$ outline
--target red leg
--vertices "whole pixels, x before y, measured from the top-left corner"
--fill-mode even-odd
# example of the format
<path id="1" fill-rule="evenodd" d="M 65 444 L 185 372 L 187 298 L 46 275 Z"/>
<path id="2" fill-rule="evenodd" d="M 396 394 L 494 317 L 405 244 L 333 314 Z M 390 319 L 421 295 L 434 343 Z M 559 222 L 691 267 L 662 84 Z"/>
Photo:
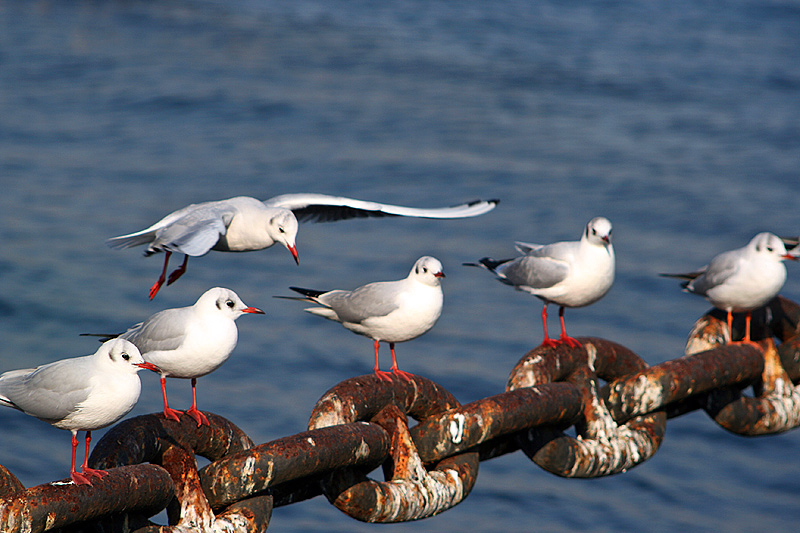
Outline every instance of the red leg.
<path id="1" fill-rule="evenodd" d="M 164 404 L 164 415 L 166 419 L 171 419 L 176 421 L 180 421 L 180 415 L 182 415 L 182 411 L 171 409 L 168 405 L 166 390 L 166 378 L 162 374 L 161 378 L 161 382 L 162 392 Z"/>
<path id="2" fill-rule="evenodd" d="M 379 379 L 385 381 L 391 382 L 392 380 L 389 372 L 381 371 L 379 368 L 379 341 L 375 340 L 374 342 L 375 358 L 374 372 Z"/>
<path id="3" fill-rule="evenodd" d="M 74 484 L 79 485 L 91 485 L 91 481 L 87 477 L 82 474 L 78 473 L 75 468 L 75 459 L 77 447 L 78 446 L 77 431 L 72 431 L 72 460 L 71 465 L 70 476 Z"/>
<path id="4" fill-rule="evenodd" d="M 561 326 L 561 333 L 560 342 L 567 344 L 567 346 L 576 348 L 581 346 L 580 342 L 573 338 L 568 336 L 565 329 L 564 316 L 563 318 L 565 308 L 562 305 L 559 309 L 559 315 Z"/>
<path id="5" fill-rule="evenodd" d="M 390 343 L 390 348 L 392 360 L 392 364 L 391 371 L 402 379 L 408 382 L 411 382 L 414 375 L 400 370 L 397 365 L 395 351 L 395 343 Z"/>
<path id="6" fill-rule="evenodd" d="M 166 278 L 166 273 L 168 266 L 169 260 L 172 252 L 166 251 L 165 255 L 165 259 L 161 275 L 151 288 L 149 294 L 149 298 L 152 300 L 156 295 L 160 289 L 164 282 Z"/>
<path id="7" fill-rule="evenodd" d="M 750 344 L 758 346 L 755 342 L 751 340 L 751 312 L 747 311 L 745 317 L 745 333 L 743 339 L 740 341 L 731 341 L 731 343 L 735 343 Z M 728 321 L 729 335 L 732 340 L 732 313 L 728 311 Z"/>
<path id="8" fill-rule="evenodd" d="M 88 463 L 89 451 L 91 439 L 91 431 L 87 431 L 85 439 L 85 453 L 84 460 L 82 464 L 82 473 L 85 477 L 89 478 L 94 477 L 101 479 L 109 473 L 103 470 L 99 470 L 93 469 L 88 467 Z"/>
<path id="9" fill-rule="evenodd" d="M 188 255 L 184 255 L 184 260 L 180 267 L 171 273 L 167 282 L 167 286 L 173 283 L 183 275 L 186 271 L 188 260 Z"/>
<path id="10" fill-rule="evenodd" d="M 192 417 L 197 423 L 199 428 L 202 424 L 210 425 L 208 420 L 206 416 L 201 412 L 197 409 L 196 402 L 196 378 L 192 378 L 191 382 L 192 386 L 192 394 L 193 400 L 192 405 L 186 412 L 186 414 Z"/>
<path id="11" fill-rule="evenodd" d="M 542 318 L 544 335 L 544 339 L 541 344 L 543 346 L 553 348 L 557 347 L 560 343 L 560 341 L 555 339 L 551 339 L 548 335 L 547 324 L 547 303 L 545 303 L 543 307 L 542 314 Z"/>
<path id="12" fill-rule="evenodd" d="M 747 311 L 745 321 L 746 319 L 746 326 L 744 340 L 746 342 L 752 342 L 750 337 L 751 329 L 751 311 Z"/>

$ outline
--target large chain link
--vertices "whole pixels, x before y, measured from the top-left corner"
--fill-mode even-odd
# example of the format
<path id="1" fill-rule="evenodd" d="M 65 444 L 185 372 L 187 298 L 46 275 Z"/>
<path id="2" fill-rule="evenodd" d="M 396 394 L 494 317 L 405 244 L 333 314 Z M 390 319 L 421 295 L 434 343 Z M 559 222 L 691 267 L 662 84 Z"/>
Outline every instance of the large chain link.
<path id="1" fill-rule="evenodd" d="M 780 297 L 753 316 L 753 344 L 731 343 L 725 317 L 715 310 L 699 319 L 692 330 L 683 357 L 651 366 L 625 347 L 604 339 L 580 338 L 581 347 L 534 348 L 513 368 L 504 393 L 463 405 L 439 385 L 417 375 L 409 382 L 396 379 L 390 384 L 369 375 L 349 379 L 335 386 L 320 399 L 311 415 L 307 431 L 256 446 L 244 432 L 222 417 L 206 412 L 211 425 L 199 427 L 190 419 L 176 422 L 155 414 L 128 419 L 108 431 L 96 446 L 88 464 L 108 470 L 109 475 L 89 486 L 77 486 L 64 480 L 26 489 L 13 475 L 0 465 L 0 528 L 4 532 L 77 531 L 130 532 L 205 531 L 254 532 L 267 530 L 273 508 L 324 495 L 339 509 L 360 521 L 393 522 L 421 519 L 440 513 L 466 499 L 476 480 L 480 461 L 520 449 L 542 468 L 563 477 L 595 477 L 621 473 L 645 461 L 657 451 L 664 436 L 667 419 L 702 408 L 724 429 L 742 435 L 768 435 L 800 426 L 800 356 L 800 306 Z M 147 519 L 166 507 L 171 526 L 156 526 Z M 743 325 L 739 317 L 734 322 L 732 338 L 740 338 Z M 212 462 L 198 472 L 195 455 L 204 456 Z M 369 473 L 382 465 L 384 481 L 371 480 Z M 574 438 L 564 431 L 574 427 Z M 409 428 L 409 416 L 418 422 Z"/>

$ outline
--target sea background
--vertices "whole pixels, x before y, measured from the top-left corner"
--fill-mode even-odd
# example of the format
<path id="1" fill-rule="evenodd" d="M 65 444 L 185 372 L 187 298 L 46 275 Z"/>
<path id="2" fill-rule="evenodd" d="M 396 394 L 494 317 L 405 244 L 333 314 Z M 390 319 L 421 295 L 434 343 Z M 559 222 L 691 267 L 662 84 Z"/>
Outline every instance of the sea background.
<path id="1" fill-rule="evenodd" d="M 0 372 L 95 352 L 97 342 L 78 333 L 118 331 L 162 309 L 190 305 L 210 286 L 228 286 L 267 315 L 241 317 L 239 344 L 228 363 L 198 383 L 199 407 L 226 416 L 259 443 L 304 431 L 313 405 L 334 384 L 372 369 L 372 341 L 302 311 L 302 304 L 272 297 L 290 294 L 288 287 L 351 288 L 367 282 L 402 278 L 421 255 L 435 255 L 446 268 L 444 314 L 429 334 L 396 347 L 401 368 L 437 381 L 464 403 L 502 392 L 514 363 L 541 341 L 540 302 L 460 264 L 485 256 L 512 257 L 514 241 L 543 242 L 577 239 L 588 219 L 601 214 L 613 221 L 618 277 L 608 296 L 590 307 L 566 311 L 571 335 L 604 337 L 627 346 L 652 364 L 680 357 L 691 325 L 710 305 L 656 274 L 700 267 L 718 252 L 742 246 L 760 231 L 800 235 L 800 5 L 790 1 L 422 1 L 33 1 L 1 0 L 0 16 Z M 592 480 L 562 479 L 545 472 L 519 452 L 481 463 L 475 489 L 461 505 L 427 521 L 385 526 L 358 523 L 319 498 L 274 510 L 270 531 L 795 531 L 800 517 L 800 431 L 755 439 L 730 435 L 700 411 L 670 420 L 663 446 L 652 459 L 622 475 Z M 387 219 L 301 225 L 298 238 L 299 268 L 282 247 L 245 254 L 212 253 L 190 261 L 187 275 L 149 302 L 146 293 L 160 271 L 163 256 L 144 258 L 139 250 L 113 251 L 104 239 L 144 228 L 173 210 L 195 202 L 245 195 L 264 199 L 288 192 L 319 192 L 411 206 L 444 206 L 479 198 L 501 198 L 499 208 L 479 218 L 454 221 Z M 11 409 L 0 409 L 0 461 L 29 487 L 65 477 L 69 463 L 69 434 Z M 142 397 L 130 416 L 161 410 L 157 375 L 142 372 Z M 172 405 L 185 408 L 190 402 L 189 382 L 175 380 L 168 385 Z M 800 299 L 800 265 L 789 264 L 784 296 Z"/>

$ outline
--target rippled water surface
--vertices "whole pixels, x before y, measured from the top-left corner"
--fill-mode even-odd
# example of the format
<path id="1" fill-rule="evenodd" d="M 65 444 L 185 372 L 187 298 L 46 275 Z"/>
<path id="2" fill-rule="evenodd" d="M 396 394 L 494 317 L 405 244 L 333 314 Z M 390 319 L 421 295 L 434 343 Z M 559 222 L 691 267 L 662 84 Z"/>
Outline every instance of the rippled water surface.
<path id="1" fill-rule="evenodd" d="M 587 220 L 601 214 L 613 221 L 618 275 L 612 291 L 596 305 L 566 312 L 570 334 L 606 337 L 631 348 L 651 365 L 680 356 L 688 330 L 709 305 L 656 273 L 700 267 L 715 253 L 744 245 L 757 231 L 800 234 L 797 206 L 800 162 L 800 6 L 782 1 L 457 2 L 186 1 L 64 2 L 0 1 L 0 372 L 93 352 L 97 342 L 77 335 L 85 331 L 117 331 L 163 308 L 189 305 L 209 286 L 225 285 L 268 315 L 241 317 L 239 346 L 224 367 L 199 381 L 200 407 L 227 417 L 260 443 L 303 431 L 316 400 L 332 385 L 371 370 L 372 342 L 302 311 L 302 304 L 272 298 L 294 285 L 328 289 L 404 277 L 419 255 L 436 255 L 446 270 L 444 314 L 431 333 L 397 347 L 401 368 L 437 381 L 464 403 L 501 392 L 514 363 L 541 340 L 540 303 L 460 264 L 486 256 L 513 256 L 513 241 L 544 242 L 578 238 Z M 620 476 L 594 480 L 567 480 L 546 473 L 519 452 L 482 463 L 476 485 L 465 503 L 431 520 L 383 527 L 390 531 L 794 531 L 800 516 L 800 432 L 748 439 L 728 434 L 700 412 L 670 420 L 663 446 L 651 460 Z M 246 254 L 212 254 L 190 261 L 188 275 L 150 301 L 146 291 L 160 272 L 161 256 L 144 258 L 138 250 L 114 251 L 103 245 L 106 238 L 144 228 L 172 210 L 194 202 L 244 195 L 266 198 L 288 192 L 321 192 L 407 205 L 440 206 L 478 198 L 501 198 L 500 208 L 480 218 L 458 221 L 391 219 L 303 225 L 298 236 L 299 268 L 282 248 Z M 1 409 L 0 461 L 29 486 L 64 477 L 69 463 L 69 434 L 9 409 Z M 319 498 L 275 510 L 270 528 L 279 531 L 370 531 L 378 527 L 358 523 Z M 160 410 L 157 376 L 143 375 L 143 394 L 131 416 Z M 800 299 L 800 266 L 791 263 L 783 295 Z M 189 382 L 170 383 L 170 396 L 178 407 L 190 403 Z"/>

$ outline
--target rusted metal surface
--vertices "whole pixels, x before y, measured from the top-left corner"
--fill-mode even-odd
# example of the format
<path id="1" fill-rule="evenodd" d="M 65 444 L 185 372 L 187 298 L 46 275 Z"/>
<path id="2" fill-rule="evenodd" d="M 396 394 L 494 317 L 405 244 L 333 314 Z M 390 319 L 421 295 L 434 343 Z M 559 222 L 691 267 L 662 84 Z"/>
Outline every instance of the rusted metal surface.
<path id="1" fill-rule="evenodd" d="M 94 468 L 104 468 L 127 464 L 135 464 L 145 462 L 157 462 L 164 449 L 174 443 L 212 461 L 253 446 L 252 440 L 239 428 L 224 418 L 209 412 L 204 412 L 211 424 L 198 427 L 191 417 L 182 417 L 180 421 L 167 420 L 160 414 L 145 415 L 125 420 L 110 429 L 96 445 L 90 456 L 89 465 Z"/>
<path id="2" fill-rule="evenodd" d="M 57 530 L 61 533 L 158 533 L 195 531 L 254 532 L 267 530 L 274 508 L 324 494 L 336 507 L 360 521 L 393 522 L 422 519 L 443 512 L 466 498 L 476 481 L 480 461 L 522 449 L 538 466 L 563 477 L 594 477 L 621 473 L 654 455 L 664 436 L 667 418 L 704 408 L 722 428 L 743 435 L 763 435 L 790 430 L 800 425 L 800 357 L 800 306 L 780 297 L 752 315 L 752 343 L 729 343 L 740 336 L 745 324 L 741 315 L 735 316 L 730 333 L 723 313 L 714 310 L 697 320 L 688 338 L 685 356 L 649 368 L 633 351 L 605 339 L 583 338 L 581 347 L 536 348 L 524 356 L 510 374 L 506 392 L 461 406 L 443 387 L 416 375 L 409 383 L 398 378 L 386 383 L 372 374 L 346 380 L 325 393 L 311 413 L 308 431 L 257 446 L 236 425 L 208 412 L 210 425 L 198 427 L 192 419 L 171 422 L 159 414 L 128 419 L 111 429 L 97 444 L 88 464 L 110 471 L 110 475 L 90 486 L 79 487 L 66 480 L 27 489 L 9 472 L 0 466 L 0 532 Z M 148 518 L 166 507 L 170 526 L 153 525 Z M 370 480 L 368 474 L 381 465 L 385 481 Z M 206 457 L 212 462 L 198 473 L 195 455 Z M 563 432 L 574 426 L 577 439 Z M 420 423 L 409 429 L 409 416 Z"/>
<path id="3" fill-rule="evenodd" d="M 411 433 L 423 462 L 428 463 L 436 461 L 505 435 L 515 433 L 534 426 L 551 426 L 566 427 L 571 425 L 581 412 L 581 391 L 570 383 L 549 383 L 541 385 L 514 390 L 463 405 L 429 418 L 411 429 Z"/>
<path id="4" fill-rule="evenodd" d="M 148 517 L 162 509 L 173 498 L 173 487 L 171 479 L 165 470 L 155 465 L 136 465 L 109 469 L 108 475 L 90 485 L 77 486 L 68 479 L 37 486 L 17 493 L 9 498 L 0 499 L 0 529 L 3 533 L 22 532 L 37 533 L 104 516 L 113 513 L 132 513 Z"/>
<path id="5" fill-rule="evenodd" d="M 717 389 L 710 394 L 705 409 L 720 426 L 734 433 L 751 436 L 772 434 L 787 431 L 800 425 L 800 390 L 795 386 L 782 366 L 778 351 L 770 339 L 764 354 L 764 368 L 759 381 L 754 388 L 756 393 L 755 397 L 744 396 L 739 388 Z"/>
<path id="6" fill-rule="evenodd" d="M 459 406 L 457 400 L 440 386 L 417 375 L 409 383 L 394 377 L 391 383 L 383 382 L 373 375 L 351 379 L 341 383 L 326 393 L 314 408 L 309 424 L 310 429 L 345 423 L 370 420 L 384 428 L 390 434 L 392 447 L 390 466 L 385 466 L 386 481 L 380 482 L 367 478 L 368 469 L 349 468 L 334 472 L 323 484 L 324 493 L 336 507 L 356 519 L 371 522 L 394 522 L 420 519 L 435 515 L 459 503 L 468 494 L 475 482 L 479 461 L 478 452 L 463 453 L 440 462 L 431 469 L 426 468 L 408 431 L 407 415 L 423 423 L 428 418 Z"/>
<path id="7" fill-rule="evenodd" d="M 710 353 L 720 350 L 750 349 L 750 365 L 728 354 L 709 364 L 706 372 L 687 370 L 682 377 L 705 378 L 705 387 L 695 387 L 692 394 L 709 391 L 699 404 L 719 425 L 733 433 L 752 436 L 779 433 L 795 428 L 800 424 L 800 391 L 792 382 L 800 377 L 799 353 L 800 341 L 799 329 L 800 307 L 792 301 L 778 296 L 766 307 L 753 312 L 753 338 L 758 344 L 726 344 L 727 326 L 719 310 L 712 310 L 696 322 L 687 340 L 687 352 L 702 347 L 716 347 Z M 740 316 L 734 319 L 732 338 L 739 339 L 743 322 Z M 753 388 L 753 397 L 745 396 L 743 390 L 751 384 Z M 776 337 L 784 341 L 777 349 L 772 337 Z M 733 368 L 740 373 L 739 380 L 730 375 Z M 704 356 L 710 352 L 702 352 L 691 357 Z M 647 391 L 656 392 L 655 387 L 649 386 Z"/>
<path id="8" fill-rule="evenodd" d="M 670 404 L 717 388 L 751 383 L 760 377 L 763 370 L 764 361 L 761 351 L 752 345 L 742 344 L 728 344 L 713 349 L 659 364 L 613 382 L 604 393 L 604 398 L 615 419 L 623 422 L 635 416 L 653 412 Z"/>
<path id="9" fill-rule="evenodd" d="M 463 453 L 440 462 L 430 470 L 426 469 L 416 450 L 416 446 L 408 430 L 406 415 L 397 406 L 389 404 L 372 420 L 386 429 L 392 436 L 392 448 L 391 459 L 383 469 L 389 482 L 377 482 L 369 479 L 361 472 L 350 470 L 347 475 L 333 475 L 326 487 L 326 495 L 335 506 L 352 517 L 362 521 L 387 523 L 421 519 L 435 515 L 454 506 L 466 497 L 474 485 L 477 476 L 479 461 L 477 452 Z"/>
<path id="10" fill-rule="evenodd" d="M 18 492 L 26 490 L 25 489 L 24 485 L 9 471 L 0 464 L 0 498 L 4 498 L 9 497 Z"/>
<path id="11" fill-rule="evenodd" d="M 768 307 L 770 318 L 769 322 L 773 335 L 782 341 L 785 342 L 792 338 L 800 337 L 800 305 L 793 301 L 783 297 L 779 296 L 769 303 Z"/>
<path id="12" fill-rule="evenodd" d="M 195 454 L 215 461 L 234 453 L 249 449 L 253 444 L 250 438 L 231 422 L 212 413 L 205 413 L 209 420 L 209 425 L 197 426 L 190 417 L 182 417 L 180 421 L 167 420 L 161 415 L 147 415 L 130 419 L 112 428 L 97 445 L 90 458 L 90 466 L 105 468 L 119 464 L 150 462 L 159 464 L 166 469 L 174 483 L 174 496 L 167 510 L 170 526 L 160 526 L 150 525 L 146 530 L 150 532 L 223 530 L 233 532 L 252 532 L 263 531 L 269 522 L 272 506 L 271 496 L 265 495 L 249 504 L 241 504 L 237 511 L 228 510 L 220 516 L 216 516 L 202 489 L 196 463 Z M 270 511 L 267 515 L 262 514 L 266 508 Z"/>
<path id="13" fill-rule="evenodd" d="M 410 383 L 394 377 L 391 383 L 379 380 L 373 375 L 365 375 L 346 380 L 329 390 L 317 403 L 312 412 L 308 426 L 312 429 L 359 421 L 367 421 L 388 404 L 395 404 L 404 412 L 418 420 L 447 410 L 460 405 L 456 399 L 440 385 L 420 376 L 415 376 Z"/>
<path id="14" fill-rule="evenodd" d="M 390 439 L 385 430 L 374 424 L 358 422 L 317 429 L 269 442 L 229 456 L 208 465 L 200 473 L 201 481 L 212 508 L 219 508 L 282 483 L 316 474 L 325 474 L 336 468 L 351 466 L 373 469 L 380 465 L 389 454 Z"/>
<path id="15" fill-rule="evenodd" d="M 564 380 L 574 384 L 582 393 L 583 414 L 576 425 L 577 439 L 566 435 L 559 429 L 533 428 L 520 438 L 520 447 L 539 466 L 557 475 L 565 477 L 597 477 L 623 472 L 651 457 L 657 450 L 664 436 L 666 421 L 666 413 L 654 413 L 632 419 L 621 425 L 614 419 L 599 391 L 598 378 L 611 381 L 647 367 L 646 363 L 625 347 L 602 339 L 580 338 L 581 347 L 573 348 L 562 344 L 556 348 L 540 346 L 528 353 L 516 366 L 509 379 L 507 388 L 511 390 L 557 380 Z"/>

